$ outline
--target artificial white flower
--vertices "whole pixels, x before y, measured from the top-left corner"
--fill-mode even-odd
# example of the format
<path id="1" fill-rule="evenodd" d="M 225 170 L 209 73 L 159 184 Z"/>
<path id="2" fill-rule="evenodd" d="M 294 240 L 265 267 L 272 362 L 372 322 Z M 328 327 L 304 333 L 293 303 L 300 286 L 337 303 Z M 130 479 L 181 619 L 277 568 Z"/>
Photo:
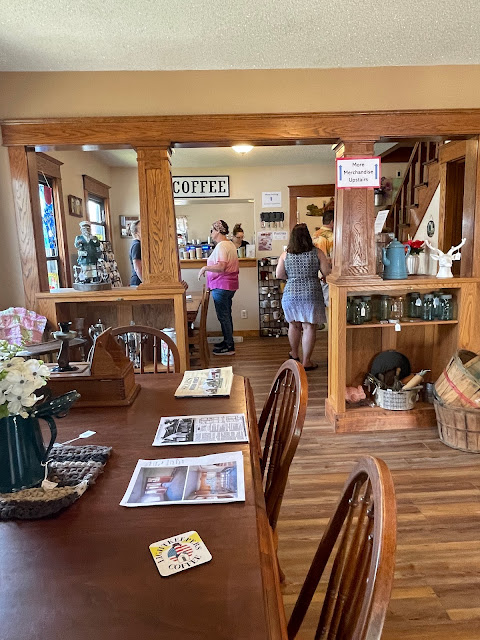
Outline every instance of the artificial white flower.
<path id="1" fill-rule="evenodd" d="M 10 384 L 9 393 L 14 395 L 29 396 L 35 389 L 34 379 L 25 372 L 18 369 L 11 369 L 7 374 L 5 381 Z"/>
<path id="2" fill-rule="evenodd" d="M 20 394 L 16 395 L 8 392 L 5 396 L 6 396 L 8 410 L 11 415 L 19 414 L 23 417 L 28 417 L 28 413 L 24 410 L 33 406 L 37 402 L 39 398 L 32 394 L 24 395 Z"/>

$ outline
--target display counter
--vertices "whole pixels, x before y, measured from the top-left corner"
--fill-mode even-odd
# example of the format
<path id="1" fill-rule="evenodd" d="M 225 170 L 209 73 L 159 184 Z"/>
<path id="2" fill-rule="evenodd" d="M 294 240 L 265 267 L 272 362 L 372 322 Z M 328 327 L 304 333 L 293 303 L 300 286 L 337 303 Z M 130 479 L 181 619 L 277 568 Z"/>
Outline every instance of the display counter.
<path id="1" fill-rule="evenodd" d="M 46 316 L 51 328 L 56 329 L 58 322 L 75 321 L 75 318 L 85 318 L 85 334 L 90 326 L 100 319 L 106 327 L 115 327 L 129 325 L 132 321 L 136 324 L 162 329 L 169 327 L 175 328 L 182 372 L 188 367 L 188 352 L 187 345 L 185 292 L 183 286 L 171 286 L 148 288 L 142 285 L 138 287 L 120 287 L 105 291 L 92 292 L 78 291 L 74 289 L 58 289 L 48 293 L 36 293 L 36 312 Z"/>
<path id="2" fill-rule="evenodd" d="M 207 262 L 207 258 L 195 259 L 181 259 L 180 261 L 181 269 L 199 269 L 203 266 L 206 266 Z M 239 268 L 252 267 L 257 267 L 257 258 L 239 258 Z"/>

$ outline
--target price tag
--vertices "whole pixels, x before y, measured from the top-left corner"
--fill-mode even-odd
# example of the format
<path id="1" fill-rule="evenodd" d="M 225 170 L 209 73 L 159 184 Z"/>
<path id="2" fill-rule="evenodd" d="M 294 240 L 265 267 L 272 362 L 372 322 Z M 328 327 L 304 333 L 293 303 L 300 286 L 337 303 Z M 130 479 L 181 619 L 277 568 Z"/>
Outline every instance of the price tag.
<path id="1" fill-rule="evenodd" d="M 401 324 L 399 323 L 395 323 L 395 330 L 396 332 L 400 332 L 401 330 Z"/>
<path id="2" fill-rule="evenodd" d="M 365 307 L 362 306 L 360 314 L 362 316 L 366 316 L 366 312 Z"/>
<path id="3" fill-rule="evenodd" d="M 417 298 L 415 301 L 415 306 L 421 306 L 422 304 L 421 298 Z"/>

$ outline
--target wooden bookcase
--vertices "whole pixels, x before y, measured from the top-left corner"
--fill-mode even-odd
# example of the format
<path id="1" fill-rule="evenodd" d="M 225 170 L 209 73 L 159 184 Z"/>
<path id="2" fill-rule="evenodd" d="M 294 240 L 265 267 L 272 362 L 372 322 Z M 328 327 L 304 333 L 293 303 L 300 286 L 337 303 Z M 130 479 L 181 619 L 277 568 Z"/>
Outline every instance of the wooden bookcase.
<path id="1" fill-rule="evenodd" d="M 442 279 L 420 276 L 410 276 L 407 280 L 388 281 L 366 284 L 330 284 L 329 332 L 331 337 L 329 345 L 329 370 L 328 397 L 326 401 L 326 415 L 335 426 L 336 431 L 355 431 L 429 427 L 436 424 L 433 405 L 419 402 L 414 410 L 406 411 L 390 411 L 375 407 L 346 408 L 345 400 L 345 386 L 362 384 L 374 356 L 383 350 L 394 349 L 404 353 L 409 359 L 414 372 L 425 368 L 432 369 L 427 380 L 435 381 L 457 348 L 462 348 L 480 352 L 480 330 L 477 311 L 480 300 L 480 278 L 464 278 Z M 396 331 L 393 324 L 387 325 L 374 322 L 357 325 L 346 324 L 347 295 L 405 295 L 413 291 L 428 293 L 438 289 L 453 295 L 456 302 L 456 319 L 447 321 L 436 320 L 429 322 L 401 322 L 401 331 Z"/>

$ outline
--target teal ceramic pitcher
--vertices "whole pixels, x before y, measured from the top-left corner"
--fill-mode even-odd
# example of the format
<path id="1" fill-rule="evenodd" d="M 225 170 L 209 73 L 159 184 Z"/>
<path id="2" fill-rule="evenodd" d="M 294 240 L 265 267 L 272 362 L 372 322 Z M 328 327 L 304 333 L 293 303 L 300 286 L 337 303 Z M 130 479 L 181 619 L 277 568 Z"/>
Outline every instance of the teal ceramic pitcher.
<path id="1" fill-rule="evenodd" d="M 405 251 L 405 246 L 395 238 L 387 247 L 382 249 L 382 261 L 384 265 L 383 279 L 406 279 L 408 274 L 406 268 L 406 258 L 410 253 L 410 246 L 407 246 L 407 251 Z"/>
<path id="2" fill-rule="evenodd" d="M 73 391 L 43 403 L 25 419 L 19 415 L 8 416 L 0 419 L 0 493 L 6 493 L 34 487 L 40 484 L 44 478 L 46 461 L 56 439 L 57 431 L 54 417 L 61 417 L 65 415 L 73 404 L 80 396 L 76 391 Z M 45 448 L 39 422 L 39 418 L 43 418 L 47 423 L 50 429 L 50 441 Z"/>

